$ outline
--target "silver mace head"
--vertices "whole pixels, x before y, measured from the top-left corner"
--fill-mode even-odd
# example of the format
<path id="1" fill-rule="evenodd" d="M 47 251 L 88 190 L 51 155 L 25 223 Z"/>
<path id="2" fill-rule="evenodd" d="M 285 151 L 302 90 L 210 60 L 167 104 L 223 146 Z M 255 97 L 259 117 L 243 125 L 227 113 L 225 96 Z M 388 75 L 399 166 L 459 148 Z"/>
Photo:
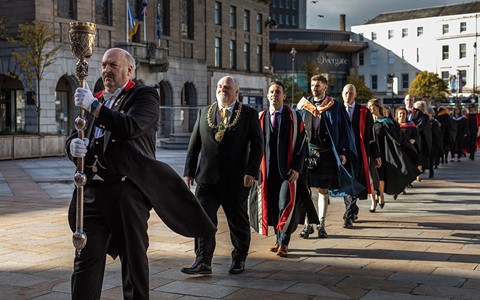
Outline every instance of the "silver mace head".
<path id="1" fill-rule="evenodd" d="M 69 37 L 70 39 L 71 50 L 74 56 L 79 60 L 77 63 L 77 76 L 80 80 L 84 80 L 88 74 L 88 63 L 85 61 L 92 56 L 94 50 L 95 42 L 96 30 L 96 26 L 94 23 L 86 22 L 71 22 L 70 25 Z"/>
<path id="2" fill-rule="evenodd" d="M 85 246 L 87 241 L 87 237 L 86 233 L 82 230 L 76 230 L 73 235 L 72 240 L 74 246 L 77 252 L 77 255 L 80 255 L 81 251 Z"/>

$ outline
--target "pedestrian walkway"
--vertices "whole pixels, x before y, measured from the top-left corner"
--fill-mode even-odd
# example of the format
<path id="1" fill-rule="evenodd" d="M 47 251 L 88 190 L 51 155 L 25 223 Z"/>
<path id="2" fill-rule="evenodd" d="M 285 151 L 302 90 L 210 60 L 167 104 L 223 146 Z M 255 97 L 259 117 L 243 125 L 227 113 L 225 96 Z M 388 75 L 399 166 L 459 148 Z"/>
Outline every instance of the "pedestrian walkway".
<path id="1" fill-rule="evenodd" d="M 268 251 L 274 242 L 274 236 L 266 237 L 253 233 L 250 252 L 244 274 L 229 275 L 231 245 L 225 218 L 220 214 L 212 276 L 189 276 L 180 272 L 181 267 L 190 265 L 194 261 L 193 240 L 172 233 L 153 212 L 149 222 L 150 246 L 149 250 L 151 299 L 480 299 L 480 161 L 461 161 L 439 166 L 434 179 L 424 178 L 396 200 L 387 195 L 385 207 L 369 214 L 369 201 L 360 201 L 360 216 L 353 229 L 342 228 L 343 199 L 332 198 L 327 219 L 328 239 L 309 238 L 304 240 L 298 236 L 301 225 L 292 237 L 288 257 L 281 258 Z M 0 299 L 70 299 L 70 280 L 74 250 L 67 222 L 67 209 L 73 187 L 72 178 L 75 166 L 64 157 L 11 161 L 0 161 Z M 106 270 L 102 299 L 122 299 L 120 263 L 109 259 Z M 186 152 L 181 150 L 159 150 L 156 158 L 168 163 L 181 175 Z"/>

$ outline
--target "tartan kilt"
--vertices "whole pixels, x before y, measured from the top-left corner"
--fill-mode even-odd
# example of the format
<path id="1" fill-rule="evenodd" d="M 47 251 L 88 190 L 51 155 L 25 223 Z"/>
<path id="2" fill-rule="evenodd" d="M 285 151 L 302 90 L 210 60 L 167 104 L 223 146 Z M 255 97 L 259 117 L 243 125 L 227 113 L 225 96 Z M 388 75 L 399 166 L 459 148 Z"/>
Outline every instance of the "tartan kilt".
<path id="1" fill-rule="evenodd" d="M 308 170 L 309 186 L 312 187 L 327 189 L 335 189 L 339 188 L 338 172 L 338 168 L 337 161 L 334 154 L 332 149 L 328 150 L 320 153 L 319 164 L 314 168 Z"/>

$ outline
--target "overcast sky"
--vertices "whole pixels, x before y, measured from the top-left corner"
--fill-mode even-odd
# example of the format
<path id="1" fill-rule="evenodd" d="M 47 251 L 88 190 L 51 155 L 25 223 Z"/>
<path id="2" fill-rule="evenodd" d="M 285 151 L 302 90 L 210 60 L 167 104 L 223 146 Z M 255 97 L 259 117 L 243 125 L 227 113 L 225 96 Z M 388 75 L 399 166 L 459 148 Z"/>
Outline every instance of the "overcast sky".
<path id="1" fill-rule="evenodd" d="M 437 6 L 474 2 L 473 0 L 468 1 L 460 0 L 334 0 L 307 0 L 307 29 L 324 29 L 339 30 L 339 14 L 346 14 L 346 30 L 350 30 L 350 26 L 363 24 L 381 13 Z M 319 17 L 320 14 L 324 17 Z"/>

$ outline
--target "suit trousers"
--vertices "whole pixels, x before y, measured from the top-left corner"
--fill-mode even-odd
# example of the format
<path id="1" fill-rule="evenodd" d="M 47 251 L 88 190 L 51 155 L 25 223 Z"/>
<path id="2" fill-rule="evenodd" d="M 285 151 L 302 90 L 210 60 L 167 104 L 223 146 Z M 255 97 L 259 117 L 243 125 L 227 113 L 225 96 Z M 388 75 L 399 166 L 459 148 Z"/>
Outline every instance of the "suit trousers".
<path id="1" fill-rule="evenodd" d="M 251 236 L 250 233 L 250 226 L 248 214 L 248 205 L 247 201 L 249 190 L 242 185 L 222 184 L 223 183 L 209 184 L 201 184 L 197 183 L 196 191 L 196 195 L 200 203 L 216 227 L 218 224 L 218 220 L 217 216 L 218 210 L 222 205 L 229 227 L 231 241 L 234 248 L 232 251 L 232 260 L 241 261 L 245 261 L 248 254 Z M 215 234 L 199 238 L 195 238 L 195 245 L 196 261 L 211 265 L 216 243 Z"/>
<path id="2" fill-rule="evenodd" d="M 114 257 L 119 256 L 121 261 L 123 291 L 124 299 L 149 299 L 149 274 L 147 253 L 148 245 L 148 236 L 147 232 L 150 207 L 143 194 L 133 182 L 128 179 L 118 180 L 113 182 L 93 181 L 85 186 L 84 215 L 84 230 L 87 236 L 87 243 L 80 255 L 75 257 L 73 274 L 71 279 L 72 299 L 100 299 L 107 253 Z M 75 213 L 75 200 L 70 207 L 70 221 L 75 220 L 71 215 Z"/>
<path id="3" fill-rule="evenodd" d="M 346 208 L 343 218 L 344 220 L 347 219 L 354 221 L 354 215 L 358 215 L 359 211 L 359 209 L 357 205 L 357 200 L 359 199 L 355 196 L 345 196 L 344 199 L 345 208 Z"/>

